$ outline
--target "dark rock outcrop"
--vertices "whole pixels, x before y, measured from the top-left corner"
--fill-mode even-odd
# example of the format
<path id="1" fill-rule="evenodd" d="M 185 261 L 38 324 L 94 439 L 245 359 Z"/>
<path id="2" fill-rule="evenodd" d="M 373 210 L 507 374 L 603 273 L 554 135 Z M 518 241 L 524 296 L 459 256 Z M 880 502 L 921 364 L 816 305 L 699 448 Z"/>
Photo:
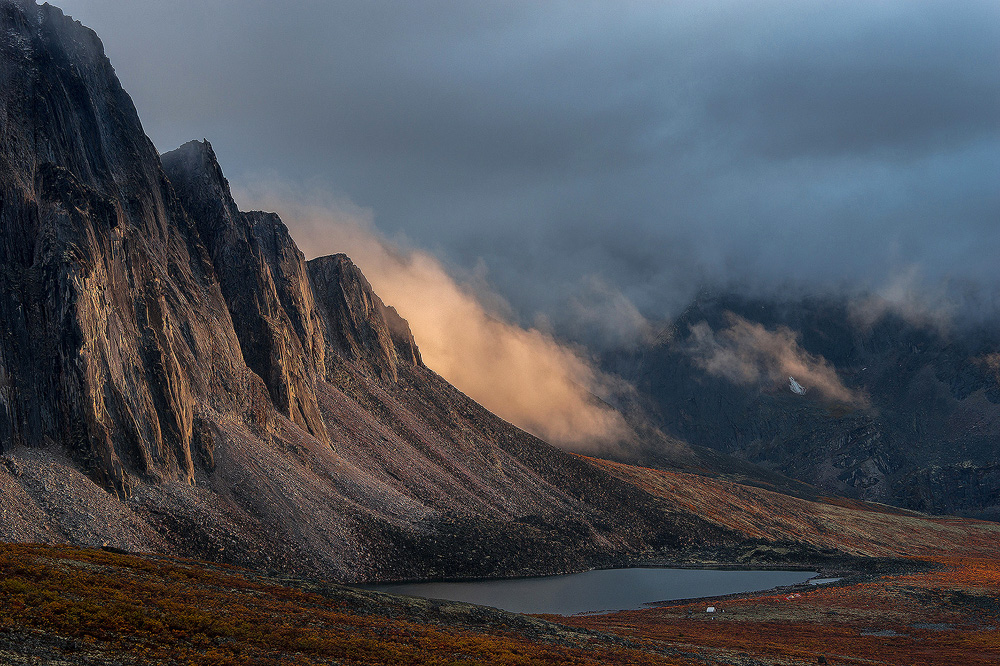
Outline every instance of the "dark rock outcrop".
<path id="1" fill-rule="evenodd" d="M 711 447 L 835 493 L 926 511 L 992 517 L 1000 516 L 1000 451 L 995 444 L 1000 438 L 1000 337 L 990 330 L 966 327 L 945 331 L 927 322 L 914 322 L 888 312 L 875 321 L 859 320 L 846 300 L 831 298 L 782 302 L 729 295 L 702 298 L 688 307 L 656 345 L 608 356 L 606 368 L 621 372 L 636 385 L 652 421 L 668 433 L 696 445 Z M 739 384 L 705 370 L 690 353 L 690 328 L 703 322 L 716 332 L 728 328 L 731 318 L 731 312 L 772 332 L 783 326 L 795 334 L 802 351 L 826 360 L 849 389 L 865 397 L 865 404 L 839 404 L 813 394 L 798 396 L 788 390 L 787 379 L 775 384 Z"/>
<path id="2" fill-rule="evenodd" d="M 327 357 L 330 363 L 327 372 L 332 380 L 336 375 L 336 364 L 345 359 L 370 376 L 386 381 L 397 381 L 399 364 L 422 365 L 420 355 L 407 322 L 392 308 L 385 306 L 361 272 L 345 254 L 315 258 L 307 264 L 326 331 L 326 340 L 331 349 Z"/>
<path id="3" fill-rule="evenodd" d="M 212 265 L 162 169 L 155 148 L 144 135 L 132 101 L 121 88 L 95 34 L 47 4 L 1 2 L 0 7 L 0 137 L 0 321 L 4 322 L 0 342 L 0 449 L 51 444 L 65 450 L 100 483 L 124 496 L 141 481 L 175 479 L 192 482 L 195 474 L 192 435 L 196 416 L 203 411 L 237 412 L 248 409 L 251 395 L 238 354 L 239 347 Z"/>
<path id="4" fill-rule="evenodd" d="M 276 215 L 263 213 L 241 213 L 237 208 L 210 143 L 193 141 L 161 157 L 163 166 L 197 229 L 211 259 L 232 319 L 246 365 L 264 380 L 274 404 L 283 414 L 320 438 L 325 438 L 325 429 L 318 410 L 313 382 L 313 370 L 323 367 L 325 348 L 302 255 Z"/>
<path id="5" fill-rule="evenodd" d="M 175 554 L 348 580 L 541 573 L 580 568 L 734 539 L 732 534 L 571 456 L 495 417 L 424 366 L 406 323 L 377 297 L 357 267 L 341 255 L 306 262 L 275 215 L 239 212 L 209 144 L 193 142 L 160 159 L 144 134 L 130 98 L 122 90 L 95 34 L 50 6 L 0 0 L 0 516 L 0 539 L 66 542 Z"/>

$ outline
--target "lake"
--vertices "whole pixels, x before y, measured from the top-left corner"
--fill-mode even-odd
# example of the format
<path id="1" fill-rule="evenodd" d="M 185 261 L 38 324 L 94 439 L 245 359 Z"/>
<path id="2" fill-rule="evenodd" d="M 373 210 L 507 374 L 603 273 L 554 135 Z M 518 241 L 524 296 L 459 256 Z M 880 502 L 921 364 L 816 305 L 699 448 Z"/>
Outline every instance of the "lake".
<path id="1" fill-rule="evenodd" d="M 655 602 L 759 591 L 781 586 L 802 583 L 815 576 L 817 572 L 797 571 L 753 571 L 647 568 L 596 570 L 575 574 L 528 578 L 463 582 L 413 583 L 374 585 L 365 588 L 389 593 L 473 603 L 520 613 L 547 613 L 565 615 L 581 613 L 638 609 Z"/>

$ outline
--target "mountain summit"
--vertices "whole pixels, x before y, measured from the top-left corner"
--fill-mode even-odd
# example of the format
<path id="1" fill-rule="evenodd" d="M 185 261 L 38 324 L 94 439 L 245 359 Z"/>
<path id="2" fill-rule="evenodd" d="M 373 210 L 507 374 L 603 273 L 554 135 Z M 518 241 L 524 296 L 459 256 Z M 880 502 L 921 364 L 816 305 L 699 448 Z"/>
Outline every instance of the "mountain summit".
<path id="1" fill-rule="evenodd" d="M 730 533 L 691 516 L 664 512 L 663 501 L 498 419 L 425 367 L 406 321 L 380 300 L 358 268 L 343 254 L 306 261 L 276 214 L 238 211 L 211 144 L 195 141 L 159 157 L 93 32 L 49 5 L 0 0 L 0 439 L 0 539 L 75 543 L 162 552 L 348 579 L 499 575 L 563 571 L 653 552 L 672 552 L 695 541 L 723 543 Z"/>

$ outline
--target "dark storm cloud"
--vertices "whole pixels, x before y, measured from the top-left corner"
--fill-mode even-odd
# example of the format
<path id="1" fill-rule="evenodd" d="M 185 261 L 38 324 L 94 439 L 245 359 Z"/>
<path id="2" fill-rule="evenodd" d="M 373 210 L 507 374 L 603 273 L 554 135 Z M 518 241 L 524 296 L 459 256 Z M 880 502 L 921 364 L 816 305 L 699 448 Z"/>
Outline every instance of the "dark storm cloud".
<path id="1" fill-rule="evenodd" d="M 752 130 L 750 140 L 765 156 L 777 158 L 881 154 L 887 157 L 906 158 L 958 145 L 995 130 L 1000 112 L 1000 49 L 997 45 L 997 5 L 925 3 L 876 3 L 862 12 L 824 12 L 827 25 L 798 25 L 799 31 L 783 34 L 783 42 L 745 54 L 747 59 L 741 70 L 730 70 L 724 87 L 708 94 L 706 107 L 715 122 Z"/>
<path id="2" fill-rule="evenodd" d="M 619 334 L 622 321 L 636 321 L 623 302 L 654 318 L 671 314 L 703 283 L 739 283 L 751 289 L 883 288 L 906 276 L 915 290 L 947 284 L 986 285 L 987 292 L 997 283 L 1000 234 L 1000 5 L 994 2 L 502 2 L 327 2 L 68 0 L 62 7 L 98 31 L 154 142 L 164 151 L 192 138 L 209 137 L 233 183 L 252 188 L 254 181 L 278 179 L 326 188 L 372 210 L 378 228 L 434 252 L 462 275 L 476 274 L 504 295 L 521 321 L 550 321 L 557 331 L 599 340 Z M 594 313 L 605 311 L 611 321 L 604 331 Z"/>

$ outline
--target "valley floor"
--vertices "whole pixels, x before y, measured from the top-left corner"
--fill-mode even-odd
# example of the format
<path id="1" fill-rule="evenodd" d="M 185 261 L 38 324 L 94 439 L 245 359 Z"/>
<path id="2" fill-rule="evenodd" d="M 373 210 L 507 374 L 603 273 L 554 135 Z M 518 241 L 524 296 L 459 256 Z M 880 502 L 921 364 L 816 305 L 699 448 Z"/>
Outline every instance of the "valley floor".
<path id="1" fill-rule="evenodd" d="M 0 664 L 525 664 L 687 664 L 991 664 L 1000 662 L 1000 559 L 938 555 L 929 565 L 913 562 L 915 571 L 880 577 L 862 575 L 827 587 L 799 588 L 718 600 L 704 600 L 607 615 L 535 618 L 464 604 L 397 597 L 312 581 L 263 577 L 244 570 L 198 562 L 66 546 L 0 545 Z"/>
<path id="2" fill-rule="evenodd" d="M 632 639 L 651 650 L 666 646 L 699 656 L 680 663 L 785 664 L 971 665 L 1000 663 L 1000 564 L 996 559 L 941 557 L 935 559 L 939 567 L 929 572 L 888 576 L 871 581 L 747 596 L 738 599 L 710 600 L 600 616 L 560 618 L 567 625 L 610 633 Z M 708 605 L 714 605 L 715 613 L 706 613 Z"/>

